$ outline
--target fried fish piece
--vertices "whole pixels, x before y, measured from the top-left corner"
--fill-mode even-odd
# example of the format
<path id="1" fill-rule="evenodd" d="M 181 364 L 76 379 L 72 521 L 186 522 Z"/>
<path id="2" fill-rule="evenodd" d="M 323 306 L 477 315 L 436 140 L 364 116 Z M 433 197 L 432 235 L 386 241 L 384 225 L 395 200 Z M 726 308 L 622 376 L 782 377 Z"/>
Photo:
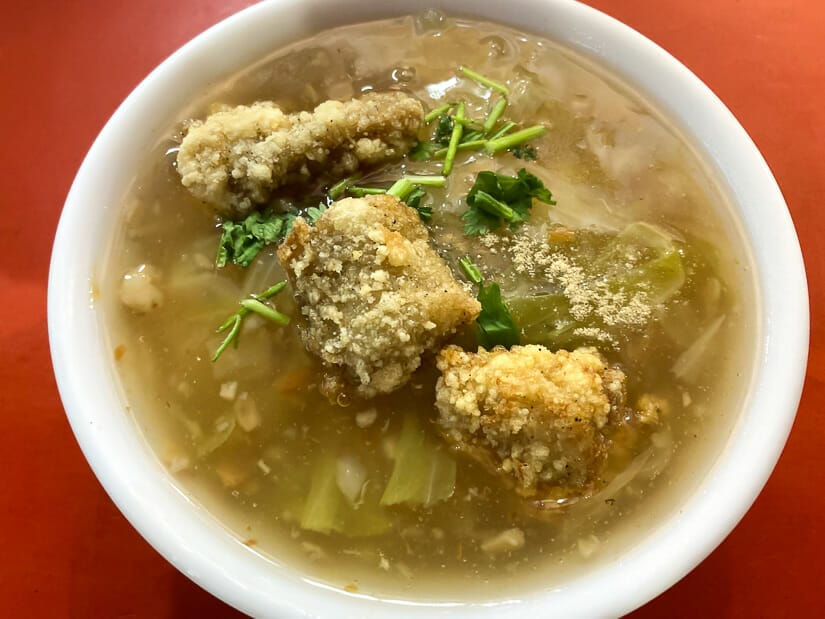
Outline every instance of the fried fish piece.
<path id="1" fill-rule="evenodd" d="M 214 207 L 221 214 L 237 218 L 269 200 L 274 189 L 287 185 L 341 178 L 356 171 L 361 165 L 374 166 L 400 158 L 414 146 L 425 115 L 419 101 L 403 93 L 394 92 L 372 93 L 345 102 L 330 100 L 320 104 L 314 110 L 287 114 L 270 101 L 221 109 L 202 120 L 192 121 L 188 126 L 177 156 L 177 167 L 182 183 L 193 195 Z"/>
<path id="2" fill-rule="evenodd" d="M 594 348 L 552 352 L 543 346 L 527 345 L 469 353 L 455 346 L 446 346 L 437 357 L 437 367 L 442 372 L 436 387 L 437 427 L 446 440 L 493 471 L 505 475 L 520 495 L 537 498 L 578 496 L 590 492 L 598 480 L 607 452 L 607 443 L 603 431 L 625 404 L 625 375 L 621 370 L 610 367 Z"/>
<path id="3" fill-rule="evenodd" d="M 390 392 L 404 385 L 419 366 L 424 352 L 436 349 L 461 326 L 474 320 L 480 312 L 480 305 L 465 287 L 458 283 L 446 263 L 429 245 L 428 233 L 415 210 L 390 195 L 375 195 L 358 199 L 346 198 L 331 205 L 311 228 L 302 218 L 296 219 L 293 228 L 278 250 L 278 257 L 290 280 L 303 320 L 299 327 L 306 349 L 317 355 L 362 397 L 367 398 Z"/>

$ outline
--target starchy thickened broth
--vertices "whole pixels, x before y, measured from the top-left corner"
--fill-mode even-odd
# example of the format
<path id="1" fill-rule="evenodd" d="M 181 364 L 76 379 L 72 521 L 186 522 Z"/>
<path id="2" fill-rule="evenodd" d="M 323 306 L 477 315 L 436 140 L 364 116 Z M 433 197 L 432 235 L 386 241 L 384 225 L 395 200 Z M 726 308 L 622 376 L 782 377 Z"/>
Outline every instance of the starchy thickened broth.
<path id="1" fill-rule="evenodd" d="M 489 24 L 430 14 L 336 29 L 277 52 L 182 110 L 139 171 L 108 261 L 102 295 L 116 365 L 130 409 L 154 451 L 179 484 L 253 550 L 346 591 L 421 599 L 500 596 L 535 586 L 555 586 L 627 548 L 666 517 L 707 471 L 732 427 L 747 386 L 755 321 L 746 255 L 721 195 L 691 149 L 653 108 L 600 69 L 545 40 Z"/>

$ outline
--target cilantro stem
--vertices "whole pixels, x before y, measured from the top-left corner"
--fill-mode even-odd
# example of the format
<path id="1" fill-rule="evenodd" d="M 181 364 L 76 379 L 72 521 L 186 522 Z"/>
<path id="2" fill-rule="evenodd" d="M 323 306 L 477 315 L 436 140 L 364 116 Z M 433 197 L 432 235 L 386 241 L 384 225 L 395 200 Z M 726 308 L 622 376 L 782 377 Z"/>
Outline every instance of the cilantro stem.
<path id="1" fill-rule="evenodd" d="M 366 187 L 349 186 L 347 189 L 347 192 L 355 197 L 363 197 L 367 195 L 378 195 L 386 193 L 387 189 Z"/>
<path id="2" fill-rule="evenodd" d="M 458 145 L 456 150 L 459 151 L 470 150 L 483 147 L 487 144 L 487 140 L 472 140 L 474 141 L 463 142 Z M 433 158 L 439 159 L 445 156 L 447 152 L 448 148 L 443 148 L 433 153 Z"/>
<path id="3" fill-rule="evenodd" d="M 330 187 L 327 194 L 332 201 L 336 200 L 345 193 L 348 187 L 355 181 L 361 178 L 361 173 L 357 173 L 341 180 Z"/>
<path id="4" fill-rule="evenodd" d="M 404 177 L 402 177 L 393 184 L 386 192 L 389 195 L 391 195 L 403 202 L 414 189 L 414 185 L 411 181 Z"/>
<path id="5" fill-rule="evenodd" d="M 469 257 L 459 258 L 459 265 L 471 283 L 478 285 L 483 282 L 483 276 L 478 268 Z"/>
<path id="6" fill-rule="evenodd" d="M 516 213 L 511 207 L 487 193 L 483 191 L 477 191 L 475 195 L 475 206 L 492 216 L 500 218 L 508 222 L 513 222 L 516 218 Z"/>
<path id="7" fill-rule="evenodd" d="M 289 324 L 289 317 L 269 307 L 256 299 L 247 299 L 240 301 L 243 308 L 255 313 L 271 321 L 281 325 L 285 325 Z"/>
<path id="8" fill-rule="evenodd" d="M 259 294 L 255 294 L 251 295 L 252 297 L 260 300 L 264 300 L 268 299 L 277 294 L 286 287 L 286 282 L 285 280 L 275 284 L 266 290 Z"/>
<path id="9" fill-rule="evenodd" d="M 518 146 L 543 135 L 547 132 L 547 128 L 542 125 L 535 125 L 535 126 L 524 129 L 503 137 L 489 140 L 485 148 L 486 152 L 491 156 L 501 151 Z"/>
<path id="10" fill-rule="evenodd" d="M 473 129 L 471 130 L 479 131 L 483 130 L 483 125 L 472 119 L 466 118 L 458 118 L 455 116 L 451 116 L 454 122 L 462 124 L 466 128 Z"/>
<path id="11" fill-rule="evenodd" d="M 404 175 L 402 178 L 410 181 L 418 185 L 434 187 L 444 187 L 447 181 L 446 177 L 439 175 Z"/>
<path id="12" fill-rule="evenodd" d="M 253 312 L 257 313 L 281 325 L 286 325 L 290 321 L 289 317 L 265 305 L 261 301 L 271 298 L 280 292 L 286 285 L 287 281 L 280 281 L 259 294 L 252 294 L 250 299 L 246 299 L 240 302 L 242 308 L 228 318 L 215 332 L 220 333 L 230 329 L 227 335 L 212 357 L 212 362 L 216 361 L 228 346 L 233 343 L 237 346 L 240 330 L 244 318 Z M 263 313 L 260 308 L 264 309 Z"/>
<path id="13" fill-rule="evenodd" d="M 516 122 L 508 121 L 494 134 L 489 138 L 492 141 L 500 138 L 509 133 L 516 126 Z"/>
<path id="14" fill-rule="evenodd" d="M 509 91 L 506 86 L 498 82 L 480 74 L 464 66 L 460 66 L 459 69 L 464 75 L 481 84 L 499 92 L 505 96 L 509 96 Z"/>
<path id="15" fill-rule="evenodd" d="M 233 342 L 237 342 L 237 338 L 239 334 L 242 320 L 242 318 L 239 314 L 235 314 L 230 318 L 232 326 L 231 330 L 216 351 L 212 358 L 212 362 L 215 362 L 229 345 Z"/>
<path id="16" fill-rule="evenodd" d="M 450 174 L 456 154 L 458 145 L 461 139 L 463 131 L 463 125 L 459 122 L 454 122 L 453 128 L 442 170 L 442 175 L 447 176 Z M 455 117 L 456 121 L 464 118 L 465 110 L 465 105 L 462 101 L 457 107 Z"/>
<path id="17" fill-rule="evenodd" d="M 502 98 L 496 103 L 484 123 L 483 130 L 485 134 L 489 134 L 503 113 L 506 108 L 508 103 L 506 98 Z"/>
<path id="18" fill-rule="evenodd" d="M 452 106 L 451 102 L 434 109 L 424 116 L 424 120 L 427 125 L 441 115 L 447 112 Z"/>

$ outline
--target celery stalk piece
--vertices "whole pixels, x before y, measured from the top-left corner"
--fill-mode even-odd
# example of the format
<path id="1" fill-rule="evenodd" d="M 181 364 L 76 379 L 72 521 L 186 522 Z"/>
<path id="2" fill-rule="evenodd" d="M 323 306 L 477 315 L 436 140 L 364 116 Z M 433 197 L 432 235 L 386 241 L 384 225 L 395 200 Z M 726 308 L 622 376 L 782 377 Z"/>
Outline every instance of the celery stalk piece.
<path id="1" fill-rule="evenodd" d="M 403 503 L 410 505 L 428 505 L 449 498 L 455 492 L 456 463 L 444 447 L 428 437 L 425 430 L 417 416 L 413 414 L 407 414 L 404 419 L 400 437 L 397 447 L 397 454 L 392 474 L 380 500 L 381 505 L 395 505 Z"/>
<path id="2" fill-rule="evenodd" d="M 344 499 L 337 485 L 337 465 L 334 457 L 328 454 L 322 456 L 316 464 L 311 480 L 309 493 L 306 499 L 300 525 L 302 529 L 328 534 L 337 528 L 338 513 L 343 505 Z"/>
<path id="3" fill-rule="evenodd" d="M 350 506 L 338 486 L 338 463 L 334 456 L 327 454 L 321 457 L 316 464 L 312 476 L 309 493 L 304 503 L 300 525 L 302 529 L 328 534 L 335 532 L 350 537 L 365 537 L 379 535 L 387 531 L 391 524 L 379 503 L 379 490 L 369 481 L 365 486 L 362 499 L 354 506 Z"/>

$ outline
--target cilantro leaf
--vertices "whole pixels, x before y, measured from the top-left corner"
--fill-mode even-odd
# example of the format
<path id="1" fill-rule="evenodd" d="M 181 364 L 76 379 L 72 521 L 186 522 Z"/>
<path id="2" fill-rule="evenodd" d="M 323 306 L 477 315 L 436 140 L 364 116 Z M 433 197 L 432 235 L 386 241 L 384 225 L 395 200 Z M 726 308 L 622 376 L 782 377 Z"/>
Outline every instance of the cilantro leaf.
<path id="1" fill-rule="evenodd" d="M 452 133 L 453 132 L 454 122 L 450 115 L 446 113 L 439 115 L 437 122 L 435 131 L 433 137 L 433 142 L 445 147 L 449 144 Z"/>
<path id="2" fill-rule="evenodd" d="M 537 157 L 537 153 L 536 148 L 528 144 L 523 145 L 514 147 L 511 151 L 514 157 L 528 161 L 535 161 Z"/>
<path id="3" fill-rule="evenodd" d="M 482 308 L 477 320 L 477 337 L 480 344 L 488 350 L 496 346 L 503 346 L 508 348 L 520 343 L 519 331 L 507 306 L 502 299 L 500 288 L 497 283 L 493 283 L 486 287 L 480 283 L 477 298 L 481 304 Z"/>
<path id="4" fill-rule="evenodd" d="M 323 213 L 327 210 L 328 206 L 322 202 L 316 207 L 311 207 L 307 209 L 304 216 L 310 225 L 314 225 Z"/>
<path id="5" fill-rule="evenodd" d="M 481 272 L 468 256 L 459 260 L 459 265 L 469 280 L 479 286 L 477 298 L 481 305 L 481 311 L 476 320 L 477 326 L 477 339 L 479 344 L 488 350 L 496 346 L 509 347 L 520 344 L 520 333 L 507 305 L 502 298 L 499 285 L 495 283 L 485 286 Z"/>
<path id="6" fill-rule="evenodd" d="M 433 158 L 435 152 L 442 148 L 440 144 L 430 141 L 423 142 L 418 142 L 414 148 L 409 152 L 408 157 L 414 161 L 427 161 Z"/>
<path id="7" fill-rule="evenodd" d="M 297 210 L 284 213 L 273 213 L 270 209 L 263 212 L 254 212 L 247 216 L 242 222 L 224 221 L 221 226 L 222 231 L 215 263 L 219 269 L 231 262 L 246 268 L 266 246 L 275 243 L 280 243 L 290 232 L 295 219 L 298 215 Z M 308 209 L 306 216 L 310 223 L 314 223 L 323 211 L 320 206 Z"/>
<path id="8" fill-rule="evenodd" d="M 416 185 L 410 194 L 406 198 L 404 201 L 407 205 L 415 209 L 418 213 L 421 219 L 428 222 L 432 216 L 432 208 L 430 207 L 421 205 L 422 198 L 426 196 L 425 190 L 420 186 Z"/>
<path id="9" fill-rule="evenodd" d="M 465 232 L 468 236 L 483 234 L 500 227 L 502 221 L 513 227 L 529 219 L 533 197 L 553 206 L 552 194 L 539 178 L 522 168 L 515 177 L 499 174 L 489 171 L 480 172 L 466 199 L 469 208 L 462 216 L 465 226 Z"/>

